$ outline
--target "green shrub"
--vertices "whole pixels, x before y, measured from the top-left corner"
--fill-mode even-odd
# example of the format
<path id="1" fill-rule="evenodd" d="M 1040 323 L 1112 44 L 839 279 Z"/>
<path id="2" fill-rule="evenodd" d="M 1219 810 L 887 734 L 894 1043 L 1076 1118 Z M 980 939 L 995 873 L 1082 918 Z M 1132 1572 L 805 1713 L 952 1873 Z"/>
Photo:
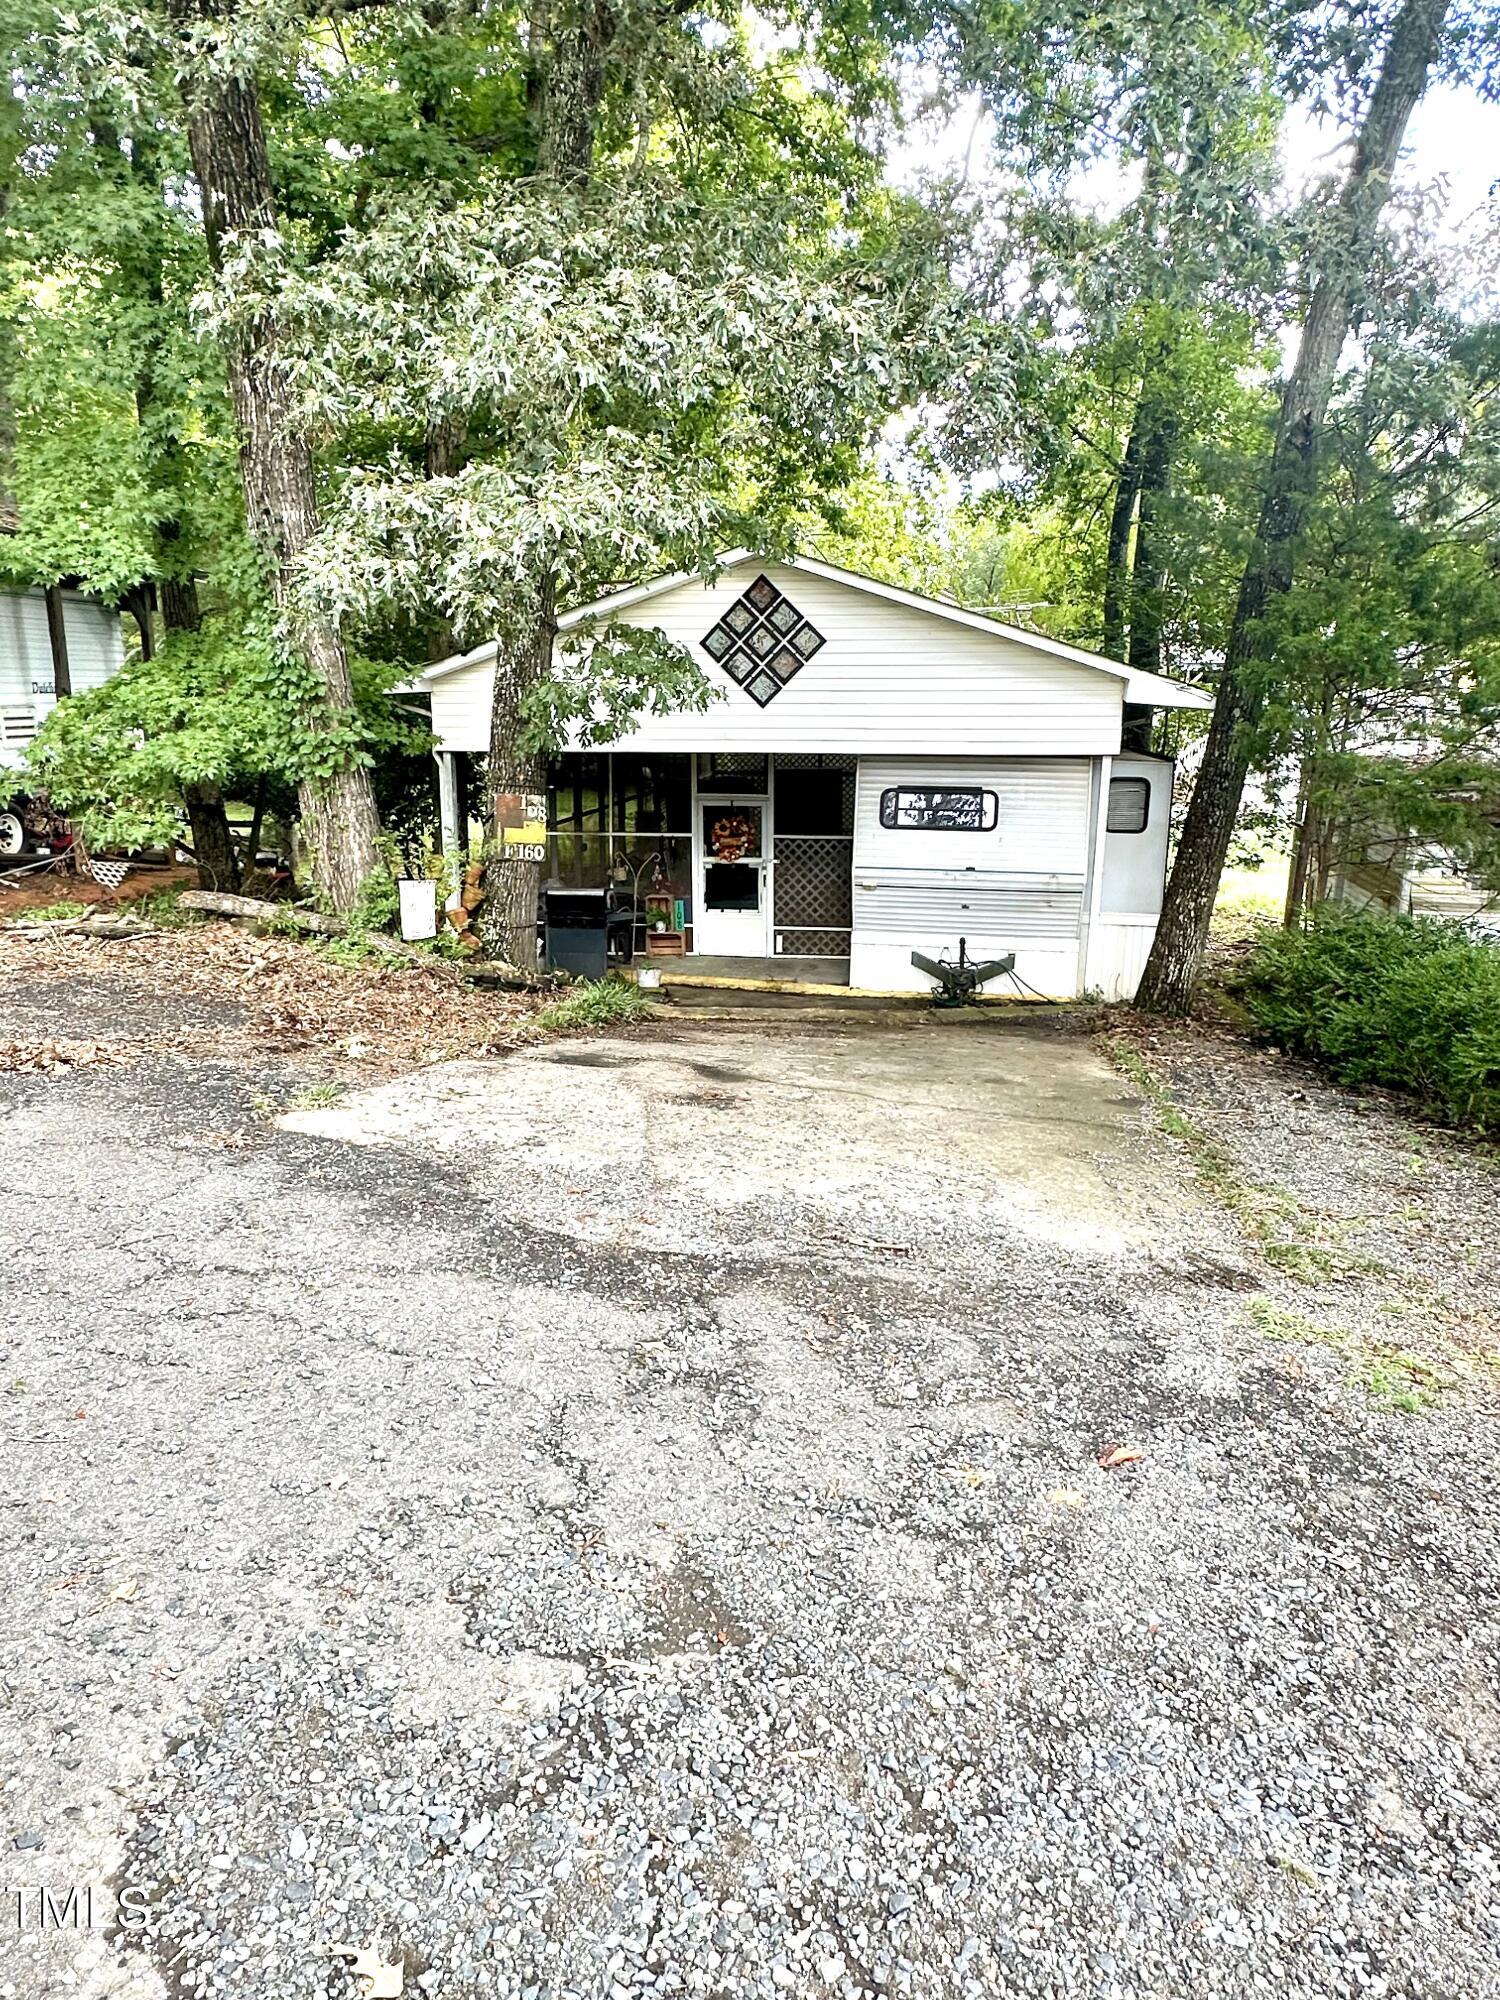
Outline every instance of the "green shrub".
<path id="1" fill-rule="evenodd" d="M 1254 1022 L 1283 1046 L 1320 1062 L 1342 1083 L 1377 1085 L 1412 1092 L 1429 1111 L 1451 1123 L 1483 1131 L 1500 1130 L 1500 948 L 1450 923 L 1358 914 L 1334 908 L 1321 911 L 1306 929 L 1264 935 L 1247 967 L 1244 997 Z"/>
<path id="2" fill-rule="evenodd" d="M 583 981 L 568 991 L 565 997 L 541 1010 L 535 1018 L 536 1027 L 554 1032 L 593 1027 L 602 1027 L 644 1019 L 651 1014 L 651 1003 L 633 983 L 611 976 L 596 982 Z"/>

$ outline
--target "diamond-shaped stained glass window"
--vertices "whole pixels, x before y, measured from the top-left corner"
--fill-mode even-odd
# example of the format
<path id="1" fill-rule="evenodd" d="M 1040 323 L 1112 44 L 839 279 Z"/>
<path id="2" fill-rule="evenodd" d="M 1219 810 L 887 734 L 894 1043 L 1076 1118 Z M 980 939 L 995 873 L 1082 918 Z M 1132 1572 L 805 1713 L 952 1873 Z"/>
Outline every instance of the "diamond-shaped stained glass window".
<path id="1" fill-rule="evenodd" d="M 764 574 L 758 576 L 703 638 L 704 649 L 764 708 L 823 646 L 826 640 Z"/>

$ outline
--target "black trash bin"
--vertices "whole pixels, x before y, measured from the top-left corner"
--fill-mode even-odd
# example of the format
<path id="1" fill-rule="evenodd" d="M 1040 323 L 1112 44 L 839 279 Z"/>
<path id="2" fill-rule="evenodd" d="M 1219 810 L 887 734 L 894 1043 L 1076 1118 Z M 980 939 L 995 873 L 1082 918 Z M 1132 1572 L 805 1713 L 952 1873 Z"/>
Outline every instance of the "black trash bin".
<path id="1" fill-rule="evenodd" d="M 603 979 L 607 970 L 608 931 L 605 890 L 547 889 L 544 893 L 545 931 L 545 958 L 550 969 L 589 979 Z"/>

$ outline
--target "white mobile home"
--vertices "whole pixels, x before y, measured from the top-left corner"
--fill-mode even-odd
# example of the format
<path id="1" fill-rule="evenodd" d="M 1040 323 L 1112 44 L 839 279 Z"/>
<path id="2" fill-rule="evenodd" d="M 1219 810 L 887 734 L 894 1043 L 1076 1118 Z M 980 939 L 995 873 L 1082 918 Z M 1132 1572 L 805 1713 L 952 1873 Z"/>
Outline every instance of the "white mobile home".
<path id="1" fill-rule="evenodd" d="M 1045 997 L 1132 996 L 1154 935 L 1165 871 L 1173 767 L 1143 750 L 1153 708 L 1211 706 L 1203 692 L 810 559 L 773 563 L 740 551 L 723 559 L 712 582 L 683 574 L 617 593 L 563 616 L 563 634 L 598 619 L 654 625 L 690 651 L 718 695 L 704 711 L 647 718 L 612 745 L 557 758 L 548 799 L 548 876 L 559 885 L 605 888 L 638 943 L 647 929 L 669 930 L 701 965 L 735 964 L 888 992 L 928 990 L 910 955 L 990 957 L 1015 952 L 1017 980 Z M 442 661 L 425 672 L 440 765 L 444 846 L 461 843 L 462 760 L 488 752 L 494 646 Z"/>

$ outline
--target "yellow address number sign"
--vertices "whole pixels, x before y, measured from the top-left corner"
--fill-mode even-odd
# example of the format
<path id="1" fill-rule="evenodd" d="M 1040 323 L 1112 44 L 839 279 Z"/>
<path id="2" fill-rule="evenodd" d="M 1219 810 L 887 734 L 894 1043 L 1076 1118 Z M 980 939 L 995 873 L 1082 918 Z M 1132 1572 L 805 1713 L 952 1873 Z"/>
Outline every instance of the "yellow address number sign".
<path id="1" fill-rule="evenodd" d="M 496 822 L 500 837 L 500 859 L 537 862 L 546 860 L 545 795 L 524 793 L 502 793 L 496 797 Z"/>

